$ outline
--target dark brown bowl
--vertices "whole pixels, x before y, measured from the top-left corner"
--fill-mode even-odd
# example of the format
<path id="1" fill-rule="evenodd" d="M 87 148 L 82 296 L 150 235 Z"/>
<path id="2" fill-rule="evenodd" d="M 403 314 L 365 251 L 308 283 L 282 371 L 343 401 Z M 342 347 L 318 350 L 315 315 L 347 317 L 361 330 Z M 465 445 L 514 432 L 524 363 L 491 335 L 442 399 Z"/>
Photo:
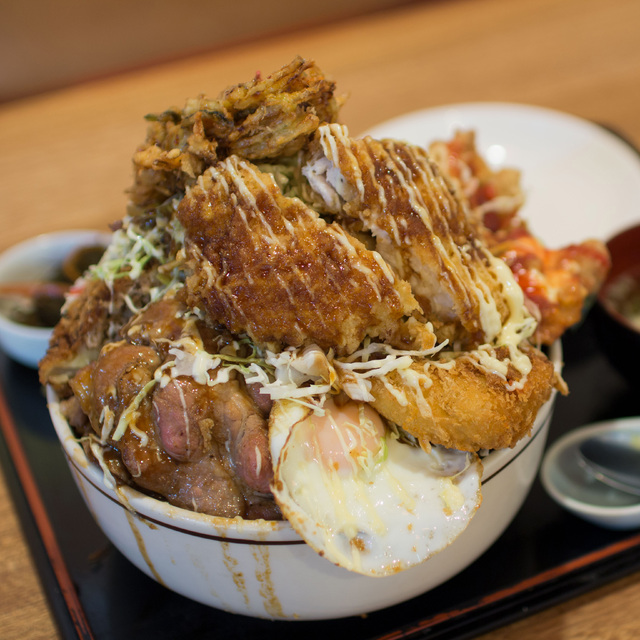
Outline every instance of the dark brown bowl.
<path id="1" fill-rule="evenodd" d="M 598 295 L 598 303 L 594 309 L 597 335 L 603 349 L 613 366 L 630 382 L 640 381 L 640 327 L 632 322 L 620 311 L 623 306 L 620 293 L 622 277 L 632 277 L 637 283 L 635 291 L 640 297 L 640 223 L 619 233 L 608 241 L 607 246 L 611 254 L 612 263 L 610 271 Z"/>

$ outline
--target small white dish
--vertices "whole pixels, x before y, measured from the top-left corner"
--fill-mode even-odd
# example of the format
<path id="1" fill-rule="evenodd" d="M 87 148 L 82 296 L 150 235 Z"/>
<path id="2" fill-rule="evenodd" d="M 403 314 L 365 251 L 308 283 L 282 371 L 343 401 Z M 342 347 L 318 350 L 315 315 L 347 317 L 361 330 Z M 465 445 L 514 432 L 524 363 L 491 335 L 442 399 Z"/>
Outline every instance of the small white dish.
<path id="1" fill-rule="evenodd" d="M 47 281 L 56 273 L 65 258 L 77 247 L 99 244 L 107 245 L 112 234 L 93 230 L 71 230 L 42 234 L 15 245 L 0 255 L 0 283 L 39 281 Z M 30 326 L 13 321 L 0 313 L 0 348 L 13 359 L 28 367 L 37 368 L 39 360 L 46 354 L 53 328 Z"/>
<path id="2" fill-rule="evenodd" d="M 562 437 L 550 447 L 543 460 L 540 476 L 543 486 L 552 499 L 569 511 L 587 521 L 609 529 L 622 530 L 640 528 L 640 498 L 609 487 L 598 480 L 578 464 L 577 447 L 586 439 L 599 434 L 613 434 L 624 431 L 637 431 L 640 442 L 640 416 L 597 423 L 573 430 Z"/>

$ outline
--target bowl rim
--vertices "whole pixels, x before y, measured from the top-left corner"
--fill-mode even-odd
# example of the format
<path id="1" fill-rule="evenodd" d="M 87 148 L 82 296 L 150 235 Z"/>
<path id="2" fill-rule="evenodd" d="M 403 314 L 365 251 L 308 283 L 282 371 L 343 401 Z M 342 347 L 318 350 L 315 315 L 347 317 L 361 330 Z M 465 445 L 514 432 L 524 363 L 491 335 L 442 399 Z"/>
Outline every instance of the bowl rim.
<path id="1" fill-rule="evenodd" d="M 574 429 L 565 434 L 553 443 L 545 455 L 540 470 L 540 478 L 544 487 L 551 497 L 559 504 L 575 512 L 605 520 L 634 515 L 640 516 L 640 496 L 637 503 L 624 506 L 612 506 L 598 505 L 573 497 L 560 490 L 552 479 L 552 474 L 557 464 L 557 459 L 564 451 L 587 437 L 602 433 L 607 433 L 631 426 L 636 426 L 640 432 L 640 417 L 627 417 L 596 422 Z"/>
<path id="2" fill-rule="evenodd" d="M 106 247 L 112 236 L 112 232 L 86 228 L 55 231 L 42 233 L 23 240 L 9 247 L 0 254 L 0 283 L 6 282 L 2 274 L 3 269 L 10 267 L 24 256 L 35 252 L 46 247 L 73 245 L 80 244 L 84 241 L 103 241 Z M 47 340 L 54 327 L 38 327 L 24 324 L 12 320 L 0 312 L 0 331 L 10 331 L 24 339 L 30 339 Z"/>
<path id="3" fill-rule="evenodd" d="M 624 314 L 620 313 L 617 309 L 611 302 L 609 298 L 602 296 L 604 297 L 598 299 L 598 302 L 605 313 L 610 316 L 612 320 L 627 330 L 636 334 L 640 334 L 640 327 L 632 323 Z"/>
<path id="4" fill-rule="evenodd" d="M 59 245 L 65 244 L 89 237 L 104 239 L 106 243 L 113 235 L 111 231 L 88 228 L 73 228 L 75 229 L 60 230 L 48 232 L 44 232 L 24 239 L 8 247 L 0 253 L 0 270 L 6 265 L 4 264 L 14 260 L 28 250 L 32 250 L 36 247 Z"/>
<path id="5" fill-rule="evenodd" d="M 615 245 L 622 243 L 623 248 L 629 242 L 628 238 L 634 239 L 637 237 L 640 241 L 640 222 L 636 222 L 618 231 L 606 241 L 606 245 L 611 255 L 611 259 L 612 263 L 611 268 L 597 294 L 597 302 L 603 311 L 608 315 L 616 322 L 633 333 L 640 334 L 640 328 L 632 323 L 628 318 L 618 311 L 616 307 L 611 301 L 609 294 L 609 290 L 614 282 L 616 282 L 623 274 L 633 272 L 637 275 L 640 275 L 640 260 L 634 263 L 630 263 L 626 258 L 622 260 L 622 266 L 615 262 L 615 255 L 614 251 Z M 636 251 L 633 256 L 637 255 Z"/>
<path id="6" fill-rule="evenodd" d="M 152 497 L 130 486 L 122 485 L 116 489 L 108 484 L 101 469 L 88 459 L 82 447 L 61 412 L 57 395 L 51 386 L 47 386 L 46 391 L 48 406 L 53 424 L 69 464 L 90 484 L 105 497 L 146 521 L 187 534 L 214 540 L 244 544 L 307 544 L 287 520 L 275 521 L 259 519 L 246 521 L 240 517 L 228 518 L 189 511 Z M 544 431 L 544 427 L 551 418 L 553 406 L 557 392 L 554 388 L 550 397 L 540 409 L 531 433 L 519 441 L 515 447 L 491 452 L 483 459 L 483 470 L 482 483 L 483 487 L 517 459 Z M 562 346 L 558 341 L 550 348 L 550 357 L 556 368 L 560 369 L 562 361 Z"/>
<path id="7" fill-rule="evenodd" d="M 597 301 L 603 311 L 614 321 L 629 331 L 640 335 L 640 327 L 629 320 L 625 315 L 620 312 L 612 301 L 609 295 L 609 290 L 616 281 L 626 273 L 630 273 L 631 269 L 622 272 L 612 279 L 605 281 L 598 294 Z M 640 277 L 640 261 L 635 270 Z"/>
<path id="8" fill-rule="evenodd" d="M 47 327 L 24 324 L 10 319 L 2 313 L 0 311 L 0 331 L 11 331 L 13 334 L 22 338 L 29 339 L 47 340 L 53 331 L 53 327 Z"/>

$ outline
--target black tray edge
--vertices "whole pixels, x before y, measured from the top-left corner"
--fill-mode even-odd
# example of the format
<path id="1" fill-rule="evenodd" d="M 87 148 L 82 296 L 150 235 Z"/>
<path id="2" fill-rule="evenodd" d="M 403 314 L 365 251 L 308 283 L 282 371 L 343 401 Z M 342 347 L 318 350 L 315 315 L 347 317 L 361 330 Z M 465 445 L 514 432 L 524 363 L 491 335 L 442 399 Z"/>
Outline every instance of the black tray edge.
<path id="1" fill-rule="evenodd" d="M 421 621 L 417 621 L 394 632 L 377 637 L 376 640 L 417 640 L 425 637 L 431 640 L 443 640 L 454 637 L 458 640 L 467 640 L 509 624 L 598 588 L 603 587 L 640 569 L 640 533 L 634 536 L 589 553 L 550 570 L 526 579 L 507 589 L 489 594 L 477 602 L 461 608 L 448 611 Z"/>
<path id="2" fill-rule="evenodd" d="M 81 640 L 93 640 L 94 637 L 72 581 L 34 478 L 25 452 L 19 439 L 16 426 L 9 409 L 0 378 L 0 460 L 9 491 L 16 509 L 21 527 L 27 541 L 42 586 L 51 608 L 60 633 L 65 638 L 77 638 Z"/>

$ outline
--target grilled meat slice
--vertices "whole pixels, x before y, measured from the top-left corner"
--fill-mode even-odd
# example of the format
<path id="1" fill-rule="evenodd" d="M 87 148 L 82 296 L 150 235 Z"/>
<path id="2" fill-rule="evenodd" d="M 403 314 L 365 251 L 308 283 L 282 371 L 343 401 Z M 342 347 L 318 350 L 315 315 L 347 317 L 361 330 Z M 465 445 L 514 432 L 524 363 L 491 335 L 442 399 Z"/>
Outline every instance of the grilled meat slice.
<path id="1" fill-rule="evenodd" d="M 279 512 L 268 492 L 272 474 L 265 419 L 241 385 L 234 379 L 212 386 L 200 383 L 188 375 L 169 377 L 161 383 L 152 384 L 159 367 L 171 365 L 184 342 L 204 348 L 199 339 L 198 321 L 187 320 L 178 300 L 168 299 L 152 303 L 140 317 L 140 321 L 130 323 L 127 335 L 135 339 L 135 344 L 124 340 L 106 345 L 96 360 L 76 373 L 70 382 L 76 405 L 90 423 L 94 436 L 109 453 L 112 468 L 119 469 L 118 477 L 143 489 L 163 496 L 173 505 L 217 516 L 253 518 L 266 516 L 278 520 Z M 169 351 L 158 337 L 157 326 L 174 331 Z M 126 428 L 120 429 L 121 420 L 126 420 Z"/>

